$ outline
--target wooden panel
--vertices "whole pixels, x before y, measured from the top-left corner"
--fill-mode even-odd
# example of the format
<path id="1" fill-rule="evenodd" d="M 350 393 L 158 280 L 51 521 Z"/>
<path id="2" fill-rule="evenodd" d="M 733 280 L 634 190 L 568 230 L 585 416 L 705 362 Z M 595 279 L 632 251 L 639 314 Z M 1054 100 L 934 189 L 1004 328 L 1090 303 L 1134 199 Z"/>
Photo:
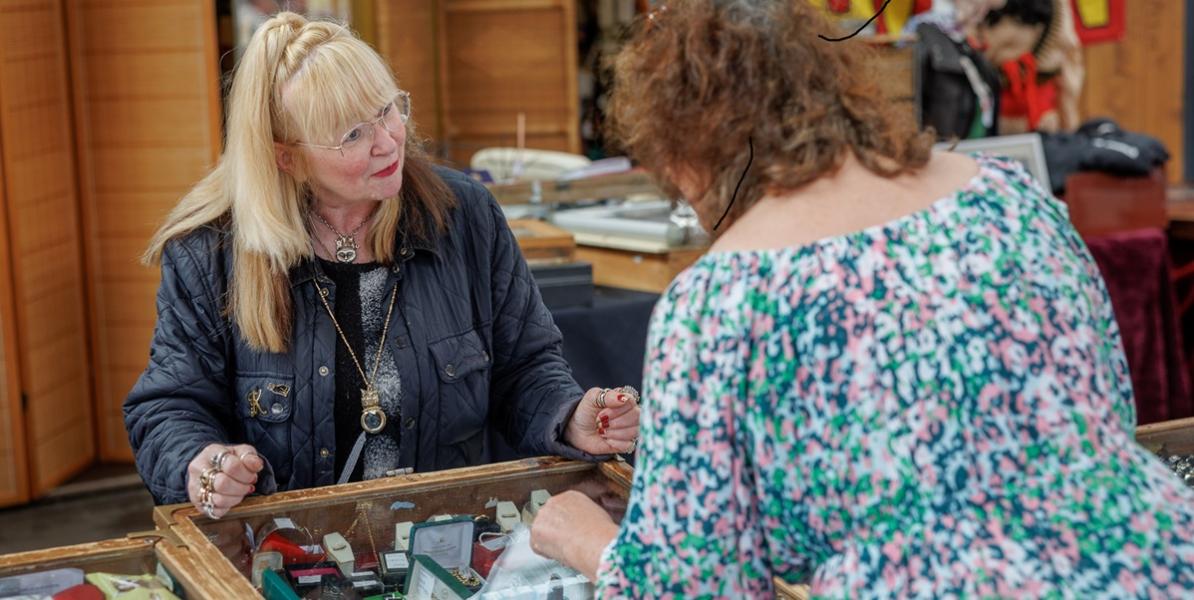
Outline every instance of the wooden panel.
<path id="1" fill-rule="evenodd" d="M 452 158 L 464 164 L 481 145 L 515 146 L 518 114 L 525 113 L 528 133 L 527 147 L 579 152 L 579 95 L 577 89 L 577 49 L 574 0 L 444 0 L 440 16 L 441 96 L 444 108 L 444 136 Z"/>
<path id="2" fill-rule="evenodd" d="M 425 0 L 386 0 L 375 4 L 375 21 L 378 51 L 390 64 L 401 87 L 411 93 L 413 118 L 421 136 L 439 140 L 442 135 L 442 115 L 440 109 L 441 101 L 439 95 L 439 70 L 437 46 L 437 2 Z"/>
<path id="3" fill-rule="evenodd" d="M 1126 30 L 1124 39 L 1118 42 L 1092 45 L 1084 49 L 1086 76 L 1080 107 L 1083 118 L 1106 116 L 1114 118 L 1125 128 L 1147 133 L 1160 139 L 1173 155 L 1168 169 L 1170 181 L 1181 181 L 1183 160 L 1183 92 L 1185 49 L 1184 40 L 1185 2 L 1177 0 L 1132 0 L 1126 3 Z"/>
<path id="4" fill-rule="evenodd" d="M 138 258 L 165 214 L 213 165 L 220 150 L 220 111 L 214 0 L 173 0 L 165 1 L 89 0 L 69 3 L 67 13 L 73 70 L 80 174 L 93 339 L 97 369 L 95 384 L 100 456 L 106 460 L 131 460 L 120 410 L 126 394 L 148 359 L 148 343 L 156 317 L 153 303 L 158 273 L 139 264 Z"/>
<path id="5" fill-rule="evenodd" d="M 18 358 L 18 334 L 15 312 L 15 283 L 11 270 L 9 229 L 6 210 L 0 210 L 0 507 L 23 503 L 29 499 L 29 486 L 23 409 L 21 401 L 21 388 L 20 365 Z M 0 184 L 0 206 L 7 206 L 4 186 Z M 0 182 L 4 181 L 3 160 L 0 160 Z"/>
<path id="6" fill-rule="evenodd" d="M 25 422 L 32 496 L 38 496 L 93 462 L 94 455 L 90 358 L 88 352 L 78 207 L 74 184 L 76 168 L 71 150 L 74 141 L 69 99 L 67 56 L 61 0 L 27 1 L 0 3 L 0 140 L 3 146 L 7 213 L 15 298 L 21 383 L 28 400 Z"/>

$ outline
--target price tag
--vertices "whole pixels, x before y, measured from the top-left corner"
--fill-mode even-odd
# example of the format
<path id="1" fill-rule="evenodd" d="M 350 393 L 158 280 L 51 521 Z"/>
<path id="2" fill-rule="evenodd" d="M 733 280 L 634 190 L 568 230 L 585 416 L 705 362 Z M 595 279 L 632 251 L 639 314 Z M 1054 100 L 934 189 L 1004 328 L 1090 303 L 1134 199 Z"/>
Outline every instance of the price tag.
<path id="1" fill-rule="evenodd" d="M 322 575 L 306 575 L 298 577 L 298 585 L 316 585 L 322 582 Z"/>
<path id="2" fill-rule="evenodd" d="M 289 518 L 282 517 L 280 518 L 275 518 L 274 521 L 275 524 L 278 529 L 297 529 L 295 523 Z"/>
<path id="3" fill-rule="evenodd" d="M 406 569 L 409 568 L 409 561 L 406 555 L 402 553 L 394 553 L 385 555 L 386 565 L 387 569 L 392 570 Z"/>

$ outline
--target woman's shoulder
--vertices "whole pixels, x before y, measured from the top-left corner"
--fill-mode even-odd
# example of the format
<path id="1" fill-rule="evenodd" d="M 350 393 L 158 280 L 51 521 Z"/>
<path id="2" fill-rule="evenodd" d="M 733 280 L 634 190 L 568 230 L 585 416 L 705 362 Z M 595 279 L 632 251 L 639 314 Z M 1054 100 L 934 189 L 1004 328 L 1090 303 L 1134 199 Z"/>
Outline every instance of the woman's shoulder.
<path id="1" fill-rule="evenodd" d="M 230 272 L 232 256 L 232 242 L 230 228 L 226 222 L 214 222 L 196 228 L 191 231 L 169 240 L 164 246 L 162 256 L 163 271 L 168 268 L 178 277 L 191 284 L 211 289 L 224 287 L 224 273 Z"/>
<path id="2" fill-rule="evenodd" d="M 459 233 L 468 232 L 474 234 L 478 233 L 478 227 L 491 236 L 498 217 L 504 222 L 504 217 L 493 195 L 484 185 L 458 170 L 443 166 L 435 166 L 434 171 L 445 183 L 456 199 L 452 211 L 451 226 L 457 228 Z"/>

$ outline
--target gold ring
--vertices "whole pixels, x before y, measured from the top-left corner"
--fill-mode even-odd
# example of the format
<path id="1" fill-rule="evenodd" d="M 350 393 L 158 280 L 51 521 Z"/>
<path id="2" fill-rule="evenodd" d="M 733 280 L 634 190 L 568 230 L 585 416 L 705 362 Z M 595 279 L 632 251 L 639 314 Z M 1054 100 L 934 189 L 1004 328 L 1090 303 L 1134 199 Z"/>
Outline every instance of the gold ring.
<path id="1" fill-rule="evenodd" d="M 603 388 L 595 400 L 595 404 L 599 409 L 603 409 L 607 407 L 605 395 L 611 390 L 607 388 Z"/>
<path id="2" fill-rule="evenodd" d="M 210 488 L 214 488 L 214 479 L 221 471 L 216 467 L 210 467 L 201 472 L 200 479 L 201 487 Z"/>
<path id="3" fill-rule="evenodd" d="M 628 454 L 634 453 L 637 448 L 638 438 L 639 437 L 635 437 L 631 442 L 629 448 L 623 453 Z"/>

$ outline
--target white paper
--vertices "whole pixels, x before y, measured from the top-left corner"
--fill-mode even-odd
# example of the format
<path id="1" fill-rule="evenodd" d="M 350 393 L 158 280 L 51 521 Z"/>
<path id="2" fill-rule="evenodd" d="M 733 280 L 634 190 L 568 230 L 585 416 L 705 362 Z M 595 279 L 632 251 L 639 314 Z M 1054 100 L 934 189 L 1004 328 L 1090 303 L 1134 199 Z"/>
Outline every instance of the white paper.
<path id="1" fill-rule="evenodd" d="M 282 517 L 274 519 L 274 523 L 278 529 L 297 529 L 296 524 L 289 518 Z"/>
<path id="2" fill-rule="evenodd" d="M 401 553 L 395 554 L 386 554 L 386 565 L 387 569 L 392 570 L 404 569 L 409 568 L 409 561 L 406 555 Z"/>
<path id="3" fill-rule="evenodd" d="M 300 585 L 308 585 L 319 584 L 322 580 L 322 575 L 304 575 L 297 578 Z"/>

